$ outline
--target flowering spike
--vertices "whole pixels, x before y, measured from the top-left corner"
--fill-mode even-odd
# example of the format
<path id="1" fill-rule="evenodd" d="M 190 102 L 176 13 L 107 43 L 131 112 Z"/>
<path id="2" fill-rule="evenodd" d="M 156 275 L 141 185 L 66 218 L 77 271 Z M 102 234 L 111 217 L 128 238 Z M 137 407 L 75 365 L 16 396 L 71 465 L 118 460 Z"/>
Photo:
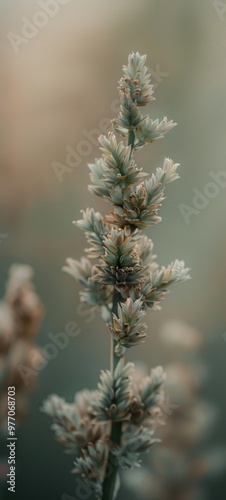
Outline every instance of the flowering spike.
<path id="1" fill-rule="evenodd" d="M 148 308 L 157 309 L 170 285 L 186 281 L 189 277 L 189 271 L 182 261 L 177 260 L 168 267 L 159 267 L 153 249 L 153 241 L 140 232 L 160 221 L 159 210 L 165 197 L 165 187 L 179 177 L 177 173 L 178 164 L 166 157 L 162 167 L 157 168 L 155 173 L 147 174 L 137 164 L 134 153 L 145 145 L 163 137 L 175 124 L 165 118 L 160 122 L 142 114 L 141 110 L 154 99 L 152 86 L 146 63 L 146 56 L 137 52 L 129 55 L 128 64 L 123 67 L 123 75 L 119 82 L 120 110 L 118 117 L 112 121 L 112 131 L 99 137 L 101 157 L 89 165 L 91 184 L 89 188 L 90 192 L 112 204 L 113 208 L 105 217 L 91 209 L 82 212 L 82 218 L 75 224 L 85 231 L 86 238 L 90 246 L 86 251 L 89 258 L 82 257 L 81 260 L 67 259 L 64 270 L 73 276 L 84 288 L 80 295 L 81 300 L 94 308 L 99 308 L 110 332 L 111 348 L 111 370 L 102 371 L 97 390 L 92 392 L 82 391 L 76 398 L 74 403 L 69 405 L 55 395 L 44 403 L 43 410 L 52 417 L 56 438 L 66 446 L 68 452 L 73 452 L 75 459 L 74 472 L 81 475 L 86 484 L 99 500 L 115 500 L 119 486 L 118 473 L 119 466 L 131 468 L 141 464 L 141 453 L 148 451 L 157 440 L 153 437 L 155 427 L 163 422 L 160 404 L 164 399 L 163 392 L 164 373 L 161 367 L 152 370 L 150 375 L 138 381 L 133 375 L 134 365 L 126 362 L 125 357 L 128 348 L 141 344 L 145 341 L 147 328 L 143 320 Z M 122 139 L 118 140 L 116 133 L 121 135 Z M 112 467 L 112 475 L 107 473 Z"/>

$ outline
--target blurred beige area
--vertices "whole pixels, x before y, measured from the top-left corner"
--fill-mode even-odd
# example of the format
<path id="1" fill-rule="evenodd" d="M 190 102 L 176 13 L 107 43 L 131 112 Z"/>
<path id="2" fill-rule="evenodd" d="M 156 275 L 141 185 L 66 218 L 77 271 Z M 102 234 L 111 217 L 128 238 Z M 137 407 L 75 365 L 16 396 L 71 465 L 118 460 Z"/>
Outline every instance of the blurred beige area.
<path id="1" fill-rule="evenodd" d="M 52 18 L 45 13 L 39 2 L 29 2 L 21 1 L 12 5 L 5 3 L 3 41 L 1 48 L 3 57 L 2 72 L 2 116 L 3 140 L 1 156 L 1 208 L 8 217 L 17 217 L 22 208 L 31 204 L 35 198 L 45 196 L 63 188 L 59 185 L 50 164 L 55 160 L 64 162 L 66 144 L 75 147 L 81 138 L 81 131 L 95 126 L 106 113 L 110 117 L 110 106 L 123 58 L 127 54 L 127 50 L 117 59 L 117 30 L 122 29 L 126 16 L 129 22 L 134 23 L 134 15 L 140 9 L 134 1 L 108 3 L 101 0 L 94 2 L 88 0 L 67 1 L 65 6 L 55 1 L 44 0 L 42 4 L 56 6 L 56 13 Z M 32 22 L 38 12 L 44 13 L 48 20 L 47 24 L 41 28 L 36 28 Z M 79 170 L 79 176 L 85 167 L 84 161 Z M 26 39 L 23 33 L 32 37 Z M 37 21 L 41 22 L 41 17 L 37 16 Z"/>
<path id="2" fill-rule="evenodd" d="M 176 290 L 168 297 L 161 318 L 154 315 L 151 323 L 155 329 L 164 316 L 179 316 L 213 333 L 217 323 L 220 330 L 224 327 L 224 286 L 226 271 L 225 258 L 225 187 L 220 187 L 216 193 L 199 202 L 200 210 L 193 206 L 194 188 L 202 194 L 211 178 L 209 172 L 225 171 L 225 146 L 226 104 L 225 95 L 226 73 L 225 57 L 226 37 L 225 23 L 213 2 L 189 0 L 153 1 L 143 0 L 139 3 L 132 0 L 109 2 L 98 0 L 46 2 L 1 2 L 1 61 L 1 129 L 0 194 L 1 232 L 9 236 L 1 243 L 1 251 L 11 259 L 35 260 L 50 267 L 49 281 L 51 278 L 51 266 L 59 266 L 67 255 L 79 257 L 83 251 L 84 238 L 70 226 L 72 218 L 79 218 L 79 209 L 90 206 L 106 211 L 105 204 L 91 197 L 87 190 L 89 180 L 87 163 L 99 154 L 94 138 L 96 129 L 103 133 L 102 118 L 113 118 L 117 96 L 117 82 L 121 74 L 121 67 L 132 49 L 148 54 L 148 64 L 153 76 L 156 100 L 150 107 L 154 118 L 166 115 L 179 123 L 178 127 L 163 140 L 137 153 L 137 160 L 151 171 L 168 155 L 181 164 L 181 180 L 168 188 L 166 201 L 162 209 L 163 223 L 150 230 L 160 262 L 166 264 L 176 257 L 183 258 L 192 269 L 192 280 L 179 294 Z M 42 4 L 51 4 L 56 7 L 51 16 L 45 13 Z M 68 149 L 74 152 L 74 169 L 67 164 Z M 180 205 L 185 204 L 193 210 L 186 219 Z M 64 166 L 59 177 L 52 165 L 56 164 Z M 69 289 L 74 291 L 77 286 L 69 284 Z"/>

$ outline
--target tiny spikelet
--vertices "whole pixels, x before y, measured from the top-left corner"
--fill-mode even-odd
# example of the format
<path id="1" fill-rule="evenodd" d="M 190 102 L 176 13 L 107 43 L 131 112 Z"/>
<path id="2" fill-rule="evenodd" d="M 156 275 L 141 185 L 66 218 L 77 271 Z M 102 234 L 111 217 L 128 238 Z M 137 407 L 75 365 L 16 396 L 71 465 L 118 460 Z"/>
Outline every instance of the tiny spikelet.
<path id="1" fill-rule="evenodd" d="M 174 164 L 172 160 L 166 158 L 163 165 L 163 168 L 157 168 L 156 173 L 152 175 L 150 179 L 145 181 L 134 187 L 130 187 L 122 194 L 123 198 L 121 203 L 115 203 L 116 205 L 120 204 L 121 205 L 108 215 L 106 219 L 109 223 L 116 224 L 120 226 L 125 226 L 129 224 L 132 228 L 145 229 L 161 221 L 161 218 L 157 215 L 164 199 L 164 194 L 166 185 L 179 178 L 179 177 L 176 171 L 179 164 Z"/>
<path id="2" fill-rule="evenodd" d="M 120 86 L 119 88 L 124 92 L 129 94 L 134 101 L 136 102 L 137 106 L 143 106 L 147 105 L 150 101 L 154 100 L 153 93 L 153 85 L 151 85 L 151 76 L 148 72 L 148 69 L 145 64 L 146 62 L 146 55 L 140 55 L 138 51 L 135 53 L 131 53 L 128 58 L 128 65 L 123 65 L 123 71 L 124 75 L 119 82 Z"/>
<path id="3" fill-rule="evenodd" d="M 124 137 L 127 137 L 130 130 L 136 130 L 136 128 L 141 128 L 145 120 L 138 107 L 136 101 L 135 103 L 131 96 L 121 90 L 120 91 L 120 110 L 118 118 L 113 120 L 113 126 L 115 131 Z"/>
<path id="4" fill-rule="evenodd" d="M 123 359 L 120 359 L 113 374 L 109 371 L 101 371 L 100 383 L 98 385 L 99 392 L 97 400 L 92 406 L 94 415 L 99 421 L 105 421 L 109 420 L 116 421 L 121 421 L 126 419 L 129 411 L 131 388 L 130 386 L 132 373 L 134 369 L 134 366 L 131 362 L 124 365 Z"/>
<path id="5" fill-rule="evenodd" d="M 133 300 L 138 299 L 141 293 L 142 299 L 145 305 L 149 308 L 156 310 L 160 310 L 160 301 L 164 298 L 166 293 L 168 292 L 171 285 L 177 284 L 185 282 L 190 279 L 190 269 L 186 267 L 183 261 L 176 260 L 176 261 L 171 263 L 167 268 L 165 266 L 159 267 L 154 260 L 154 265 L 149 266 L 146 281 L 141 283 L 140 289 L 134 288 L 129 291 L 130 295 Z"/>
<path id="6" fill-rule="evenodd" d="M 89 185 L 88 188 L 91 193 L 97 196 L 100 196 L 105 198 L 109 198 L 110 194 L 109 195 L 109 190 L 104 179 L 103 179 L 106 167 L 103 157 L 100 158 L 95 160 L 95 162 L 91 164 L 87 164 L 90 170 L 90 179 L 93 185 Z"/>
<path id="7" fill-rule="evenodd" d="M 80 457 L 89 443 L 95 443 L 106 436 L 107 429 L 96 424 L 94 425 L 92 421 L 91 408 L 92 402 L 97 398 L 97 391 L 87 391 L 85 390 L 77 393 L 74 403 L 66 403 L 65 400 L 55 395 L 49 396 L 43 403 L 41 410 L 43 412 L 52 418 L 53 422 L 51 427 L 55 434 L 56 440 L 66 448 L 66 453 Z"/>
<path id="8" fill-rule="evenodd" d="M 149 423 L 152 423 L 152 414 L 154 409 L 163 401 L 164 397 L 163 384 L 165 380 L 166 376 L 162 367 L 160 366 L 151 370 L 150 376 L 142 377 L 138 383 L 132 384 L 133 392 L 133 401 L 130 408 L 131 416 L 131 421 L 133 424 L 140 425 L 140 424 L 144 425 L 149 426 Z"/>
<path id="9" fill-rule="evenodd" d="M 141 322 L 145 314 L 143 307 L 143 302 L 140 298 L 133 302 L 131 298 L 128 298 L 125 303 L 118 303 L 117 314 L 113 314 L 112 325 L 107 325 L 110 331 L 116 341 L 123 346 L 128 348 L 143 343 L 146 336 L 146 325 Z"/>
<path id="10" fill-rule="evenodd" d="M 154 270 L 159 265 L 155 262 L 157 257 L 153 252 L 153 247 L 154 249 L 153 241 L 145 235 L 142 235 L 138 240 L 138 241 L 135 247 L 135 251 L 138 253 L 142 265 L 149 269 Z"/>
<path id="11" fill-rule="evenodd" d="M 124 230 L 112 228 L 110 233 L 105 237 L 103 238 L 104 254 L 101 259 L 101 263 L 96 266 L 96 271 L 93 280 L 105 285 L 113 285 L 117 290 L 122 291 L 127 286 L 133 286 L 145 280 L 145 269 L 140 263 L 139 255 L 135 253 L 134 248 L 136 240 L 136 235 L 132 234 L 130 230 L 122 229 Z"/>
<path id="12" fill-rule="evenodd" d="M 149 451 L 150 447 L 155 443 L 160 441 L 153 437 L 154 431 L 148 428 L 142 427 L 138 428 L 132 425 L 128 425 L 123 433 L 121 445 L 114 447 L 112 453 L 118 459 L 119 465 L 123 468 L 127 468 L 140 467 L 141 465 L 140 454 Z"/>
<path id="13" fill-rule="evenodd" d="M 76 459 L 74 463 L 75 465 L 73 472 L 81 475 L 81 477 L 85 479 L 86 483 L 90 490 L 90 491 L 94 493 L 96 498 L 100 500 L 102 497 L 102 484 L 106 462 L 108 449 L 105 442 L 99 440 L 95 443 L 89 443 L 84 451 L 83 449 L 83 456 Z"/>
<path id="14" fill-rule="evenodd" d="M 123 142 L 118 143 L 115 134 L 109 131 L 108 136 L 100 136 L 99 141 L 101 145 L 100 149 L 102 152 L 102 159 L 95 162 L 95 164 L 89 165 L 91 172 L 91 181 L 95 184 L 90 186 L 91 193 L 92 192 L 107 199 L 112 200 L 112 192 L 118 187 L 122 193 L 124 189 L 131 185 L 135 184 L 148 174 L 143 172 L 142 168 L 138 168 L 132 155 L 132 151 L 131 146 L 124 146 Z"/>
<path id="15" fill-rule="evenodd" d="M 102 255 L 103 251 L 103 239 L 104 235 L 108 234 L 109 228 L 100 213 L 96 212 L 92 209 L 87 208 L 86 211 L 82 211 L 83 219 L 74 222 L 78 227 L 84 230 L 88 243 L 92 246 L 88 249 L 86 249 L 88 256 L 92 258 L 96 258 Z"/>
<path id="16" fill-rule="evenodd" d="M 146 144 L 151 143 L 159 139 L 163 138 L 165 134 L 174 128 L 177 124 L 172 121 L 173 120 L 168 121 L 166 116 L 160 123 L 158 119 L 153 120 L 148 117 L 146 117 L 140 124 L 139 126 L 135 128 L 135 136 L 134 149 L 138 149 L 142 147 Z"/>
<path id="17" fill-rule="evenodd" d="M 66 259 L 66 264 L 63 268 L 63 272 L 64 271 L 71 275 L 81 284 L 86 286 L 87 282 L 91 275 L 92 271 L 92 266 L 90 261 L 86 257 L 82 257 L 80 261 L 70 258 Z"/>

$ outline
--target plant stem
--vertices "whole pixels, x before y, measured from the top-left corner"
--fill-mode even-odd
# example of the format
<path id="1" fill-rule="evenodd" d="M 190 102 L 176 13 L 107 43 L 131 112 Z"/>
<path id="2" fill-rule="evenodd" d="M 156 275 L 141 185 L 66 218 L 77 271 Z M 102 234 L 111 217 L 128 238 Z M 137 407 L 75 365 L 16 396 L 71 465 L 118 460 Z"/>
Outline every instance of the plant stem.
<path id="1" fill-rule="evenodd" d="M 117 344 L 117 343 L 112 337 L 112 345 L 113 353 L 111 353 L 111 355 L 112 359 L 111 359 L 113 371 L 114 371 L 117 366 L 118 363 L 120 358 L 119 358 L 115 352 L 115 348 Z M 114 292 L 112 309 L 112 313 L 117 314 L 117 307 L 119 303 L 121 300 L 121 293 L 115 290 Z"/>
<path id="2" fill-rule="evenodd" d="M 103 484 L 103 493 L 102 500 L 113 500 L 113 498 L 117 476 L 118 470 L 118 462 L 117 464 L 115 457 L 111 454 L 113 453 L 109 452 L 108 460 L 105 477 Z M 119 445 L 121 440 L 121 422 L 114 422 L 112 426 L 111 439 L 115 443 Z"/>
<path id="3" fill-rule="evenodd" d="M 118 470 L 118 464 L 115 459 L 111 452 L 109 452 L 108 461 L 104 480 L 103 485 L 103 493 L 102 500 L 113 500 L 114 493 Z M 116 444 L 120 446 L 121 439 L 122 429 L 121 431 L 122 423 L 120 422 L 113 422 L 112 425 L 110 440 Z M 116 342 L 112 337 L 111 340 L 111 370 L 113 374 L 120 359 L 115 352 Z M 117 306 L 121 298 L 121 294 L 115 289 L 113 299 L 112 313 L 117 313 Z M 132 145 L 131 146 L 131 152 L 130 156 L 132 155 L 135 137 L 134 131 L 130 128 L 128 138 L 128 146 Z"/>
<path id="4" fill-rule="evenodd" d="M 128 146 L 132 145 L 131 146 L 131 156 L 132 154 L 134 143 L 135 137 L 134 132 L 131 128 L 129 131 L 128 142 Z"/>
<path id="5" fill-rule="evenodd" d="M 118 465 L 114 457 L 110 451 L 109 453 L 108 460 L 105 477 L 103 484 L 103 493 L 102 500 L 112 500 L 114 493 L 118 470 Z M 116 444 L 120 445 L 121 437 L 121 422 L 113 422 L 112 425 L 110 440 Z M 111 340 L 111 369 L 112 373 L 113 373 L 120 359 L 115 353 L 115 349 L 116 343 L 112 337 Z M 121 294 L 115 290 L 113 300 L 112 313 L 117 313 L 117 306 L 120 301 Z"/>

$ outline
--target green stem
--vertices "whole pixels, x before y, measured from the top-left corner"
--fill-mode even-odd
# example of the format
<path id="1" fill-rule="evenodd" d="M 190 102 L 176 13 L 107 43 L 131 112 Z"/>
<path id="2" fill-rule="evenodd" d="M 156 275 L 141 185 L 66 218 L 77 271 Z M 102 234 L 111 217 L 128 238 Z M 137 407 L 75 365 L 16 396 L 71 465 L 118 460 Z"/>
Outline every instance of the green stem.
<path id="1" fill-rule="evenodd" d="M 113 372 L 115 369 L 120 359 L 115 352 L 115 348 L 117 344 L 117 343 L 112 337 L 112 341 L 113 353 L 111 353 L 112 359 L 112 364 Z M 112 309 L 112 313 L 117 314 L 117 307 L 119 303 L 121 300 L 121 293 L 117 291 L 114 291 L 113 302 Z"/>
<path id="2" fill-rule="evenodd" d="M 103 493 L 102 500 L 112 500 L 114 493 L 118 470 L 118 464 L 115 459 L 111 452 L 109 452 L 108 460 L 105 477 L 103 484 Z M 121 422 L 113 422 L 112 425 L 110 440 L 116 444 L 120 445 L 121 439 Z M 111 369 L 113 373 L 120 359 L 116 354 L 115 349 L 116 343 L 112 337 L 111 342 Z M 113 300 L 112 313 L 117 313 L 117 306 L 121 298 L 121 294 L 115 290 Z"/>
<path id="3" fill-rule="evenodd" d="M 129 130 L 128 141 L 128 146 L 132 145 L 131 146 L 131 154 L 132 156 L 133 146 L 134 148 L 135 135 L 133 130 L 131 129 Z"/>
<path id="4" fill-rule="evenodd" d="M 111 452 L 109 452 L 108 461 L 104 480 L 103 485 L 103 493 L 102 500 L 113 500 L 113 498 L 118 471 L 118 464 Z M 122 429 L 122 422 L 113 422 L 112 425 L 110 440 L 116 444 L 120 445 L 121 441 Z M 120 359 L 115 352 L 116 343 L 112 337 L 111 342 L 111 369 L 113 373 Z M 113 300 L 112 313 L 117 313 L 117 306 L 121 298 L 121 294 L 115 290 Z M 130 128 L 128 139 L 128 146 L 132 145 L 131 146 L 131 156 L 132 154 L 134 145 L 135 137 L 134 131 Z"/>
<path id="5" fill-rule="evenodd" d="M 118 471 L 118 462 L 117 464 L 115 457 L 111 454 L 113 453 L 109 452 L 108 460 L 105 477 L 103 485 L 103 493 L 102 500 L 113 500 L 116 482 Z M 111 439 L 114 443 L 120 445 L 121 439 L 121 422 L 114 422 L 112 426 Z"/>

